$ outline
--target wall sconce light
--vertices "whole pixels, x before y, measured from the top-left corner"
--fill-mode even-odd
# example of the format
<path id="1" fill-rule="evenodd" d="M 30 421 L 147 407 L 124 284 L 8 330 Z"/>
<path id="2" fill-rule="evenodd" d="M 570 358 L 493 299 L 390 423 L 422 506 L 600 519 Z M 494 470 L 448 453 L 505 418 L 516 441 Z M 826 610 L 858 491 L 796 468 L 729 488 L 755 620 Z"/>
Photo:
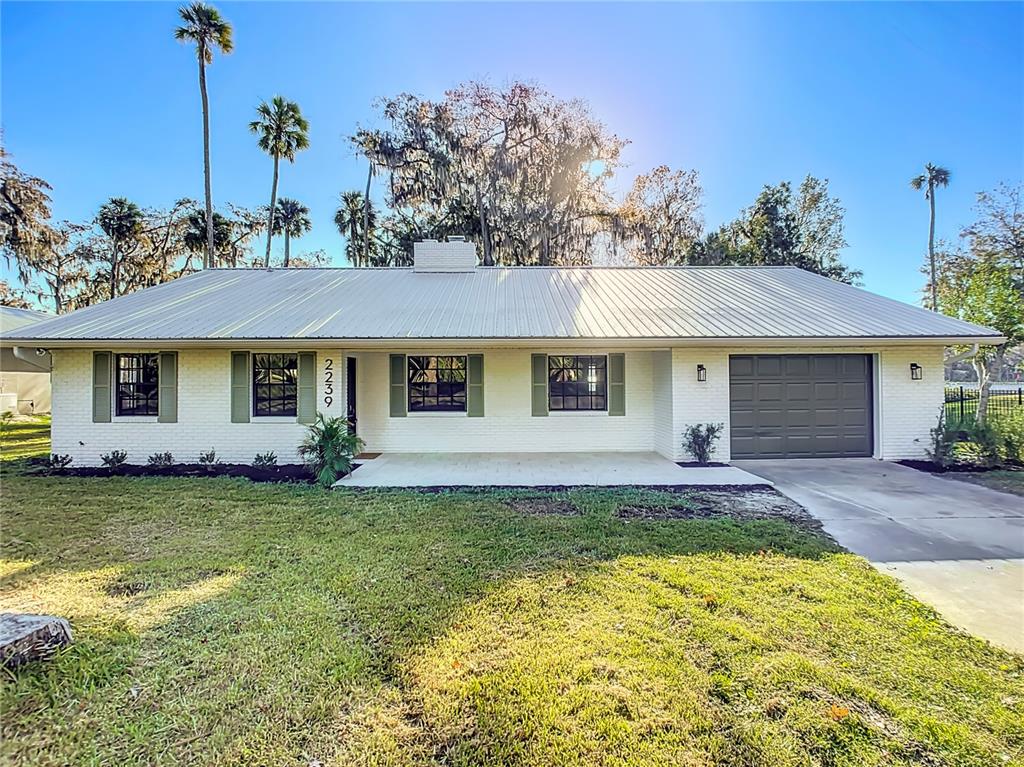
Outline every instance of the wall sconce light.
<path id="1" fill-rule="evenodd" d="M 923 370 L 921 366 L 917 363 L 911 363 L 910 366 L 911 380 L 922 380 L 923 376 Z"/>
<path id="2" fill-rule="evenodd" d="M 697 382 L 706 382 L 707 378 L 707 372 L 706 368 L 703 364 L 699 364 L 696 366 L 697 376 Z"/>

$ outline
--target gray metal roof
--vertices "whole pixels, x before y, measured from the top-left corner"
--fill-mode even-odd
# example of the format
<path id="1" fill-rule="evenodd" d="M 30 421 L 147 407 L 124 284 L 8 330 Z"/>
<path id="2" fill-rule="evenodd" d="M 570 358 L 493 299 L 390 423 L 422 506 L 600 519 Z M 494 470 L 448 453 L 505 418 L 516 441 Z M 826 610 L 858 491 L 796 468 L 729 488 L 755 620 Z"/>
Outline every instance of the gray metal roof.
<path id="1" fill-rule="evenodd" d="M 208 270 L 77 311 L 6 335 L 9 344 L 19 339 L 60 342 L 160 340 L 222 341 L 288 339 L 332 340 L 397 339 L 846 339 L 861 338 L 998 340 L 998 332 L 880 296 L 792 267 L 493 268 L 453 274 L 414 272 L 411 268 L 351 269 Z"/>
<path id="2" fill-rule="evenodd" d="M 6 333 L 15 329 L 34 323 L 49 319 L 53 319 L 55 315 L 49 314 L 39 311 L 18 308 L 6 306 L 0 306 L 0 333 Z"/>

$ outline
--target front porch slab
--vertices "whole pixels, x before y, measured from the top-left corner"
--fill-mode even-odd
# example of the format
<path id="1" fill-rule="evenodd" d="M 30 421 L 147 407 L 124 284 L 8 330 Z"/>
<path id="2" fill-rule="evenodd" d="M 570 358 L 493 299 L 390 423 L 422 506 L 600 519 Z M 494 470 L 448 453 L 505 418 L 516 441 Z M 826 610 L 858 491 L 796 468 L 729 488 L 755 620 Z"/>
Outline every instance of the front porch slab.
<path id="1" fill-rule="evenodd" d="M 336 483 L 334 487 L 438 487 L 461 486 L 549 487 L 556 486 L 680 486 L 766 485 L 770 482 L 732 466 L 696 468 L 680 466 L 654 452 L 577 452 L 573 453 L 386 453 L 365 462 L 352 474 Z"/>

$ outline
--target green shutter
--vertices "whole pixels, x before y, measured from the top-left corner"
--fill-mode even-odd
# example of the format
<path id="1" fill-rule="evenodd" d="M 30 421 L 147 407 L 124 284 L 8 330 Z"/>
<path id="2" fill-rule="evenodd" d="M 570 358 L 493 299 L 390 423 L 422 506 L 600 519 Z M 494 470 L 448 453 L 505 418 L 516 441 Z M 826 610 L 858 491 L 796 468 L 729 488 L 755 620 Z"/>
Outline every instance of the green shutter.
<path id="1" fill-rule="evenodd" d="M 299 423 L 309 424 L 315 422 L 317 413 L 316 376 L 316 354 L 312 352 L 300 352 L 298 356 L 298 382 L 297 419 Z"/>
<path id="2" fill-rule="evenodd" d="M 158 422 L 165 423 L 177 423 L 177 352 L 160 352 L 159 356 L 158 385 Z"/>
<path id="3" fill-rule="evenodd" d="M 467 417 L 484 417 L 484 361 L 482 353 L 474 355 L 468 355 L 467 388 Z"/>
<path id="4" fill-rule="evenodd" d="M 608 378 L 608 415 L 613 416 L 625 416 L 625 368 L 624 353 L 608 354 L 607 374 Z"/>
<path id="5" fill-rule="evenodd" d="M 407 413 L 406 390 L 406 356 L 399 354 L 390 354 L 390 417 L 405 417 Z"/>
<path id="6" fill-rule="evenodd" d="M 532 416 L 548 416 L 548 371 L 547 354 L 531 354 L 532 372 Z"/>
<path id="7" fill-rule="evenodd" d="M 94 423 L 107 423 L 111 421 L 111 398 L 112 362 L 112 353 L 108 351 L 95 351 L 93 355 L 93 388 L 92 419 Z"/>
<path id="8" fill-rule="evenodd" d="M 249 368 L 249 352 L 231 352 L 231 402 L 230 411 L 232 423 L 245 423 L 250 421 L 250 391 Z"/>

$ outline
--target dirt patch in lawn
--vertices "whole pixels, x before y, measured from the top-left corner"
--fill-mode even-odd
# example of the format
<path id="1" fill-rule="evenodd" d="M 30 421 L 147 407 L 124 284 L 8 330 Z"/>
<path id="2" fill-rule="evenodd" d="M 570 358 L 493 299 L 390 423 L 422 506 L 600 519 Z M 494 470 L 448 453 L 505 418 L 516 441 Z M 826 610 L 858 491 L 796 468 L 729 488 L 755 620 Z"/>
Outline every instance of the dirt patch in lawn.
<path id="1" fill-rule="evenodd" d="M 718 490 L 694 490 L 680 495 L 678 501 L 669 501 L 663 505 L 649 504 L 624 504 L 617 510 L 617 517 L 624 519 L 663 520 L 691 520 L 730 519 L 741 522 L 756 520 L 780 520 L 785 521 L 803 530 L 832 539 L 823 530 L 820 522 L 800 505 L 773 489 L 755 487 L 750 489 Z"/>
<path id="2" fill-rule="evenodd" d="M 577 516 L 581 514 L 581 510 L 573 503 L 567 500 L 554 497 L 537 496 L 539 497 L 513 498 L 503 502 L 507 507 L 519 513 L 533 516 L 544 515 Z"/>

